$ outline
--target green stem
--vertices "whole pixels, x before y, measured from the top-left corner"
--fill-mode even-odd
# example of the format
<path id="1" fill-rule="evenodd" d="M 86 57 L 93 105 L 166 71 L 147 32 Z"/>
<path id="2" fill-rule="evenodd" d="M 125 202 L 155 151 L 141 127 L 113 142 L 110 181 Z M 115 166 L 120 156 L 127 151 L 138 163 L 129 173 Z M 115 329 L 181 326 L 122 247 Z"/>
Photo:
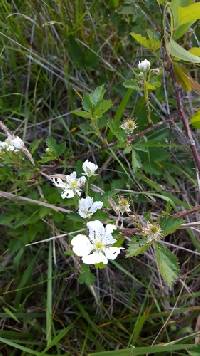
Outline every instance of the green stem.
<path id="1" fill-rule="evenodd" d="M 144 79 L 144 97 L 147 110 L 147 115 L 148 123 L 151 124 L 152 124 L 151 116 L 151 112 L 149 99 L 148 86 L 148 79 L 147 81 L 145 77 Z"/>

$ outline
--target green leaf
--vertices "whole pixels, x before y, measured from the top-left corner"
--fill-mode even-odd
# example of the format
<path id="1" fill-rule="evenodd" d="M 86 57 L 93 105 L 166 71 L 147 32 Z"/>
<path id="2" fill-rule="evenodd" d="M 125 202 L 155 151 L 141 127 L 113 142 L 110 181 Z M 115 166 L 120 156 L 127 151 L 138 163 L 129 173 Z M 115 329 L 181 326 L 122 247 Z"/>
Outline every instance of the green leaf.
<path id="1" fill-rule="evenodd" d="M 168 248 L 164 246 L 160 243 L 156 243 L 155 246 L 155 256 L 158 268 L 161 275 L 163 279 L 170 288 L 171 288 L 173 284 L 177 278 L 179 273 L 179 268 L 178 261 L 176 257 Z"/>
<path id="2" fill-rule="evenodd" d="M 77 116 L 84 118 L 91 118 L 91 113 L 86 111 L 78 110 L 79 109 L 75 110 L 73 112 L 71 112 Z"/>
<path id="3" fill-rule="evenodd" d="M 141 164 L 140 158 L 135 149 L 133 147 L 132 149 L 132 168 L 134 173 L 140 168 L 142 167 L 142 162 Z"/>
<path id="4" fill-rule="evenodd" d="M 194 22 L 200 19 L 200 2 L 196 2 L 188 6 L 183 7 L 179 7 L 178 11 L 179 25 L 181 25 L 185 24 L 189 22 Z"/>
<path id="5" fill-rule="evenodd" d="M 105 94 L 105 90 L 104 85 L 98 87 L 90 94 L 89 94 L 91 101 L 94 107 L 102 100 L 103 100 L 104 94 Z"/>
<path id="6" fill-rule="evenodd" d="M 84 263 L 81 267 L 80 276 L 79 274 L 79 279 L 78 279 L 80 284 L 85 284 L 89 286 L 93 284 L 94 284 L 95 280 L 95 276 L 92 274 L 88 265 L 84 265 Z"/>
<path id="7" fill-rule="evenodd" d="M 193 127 L 198 128 L 200 128 L 200 110 L 199 110 L 191 117 L 190 121 Z"/>
<path id="8" fill-rule="evenodd" d="M 95 118 L 99 118 L 103 116 L 103 114 L 107 112 L 112 106 L 112 101 L 110 100 L 102 100 L 96 107 L 94 111 L 93 115 Z"/>
<path id="9" fill-rule="evenodd" d="M 181 86 L 182 86 L 184 90 L 189 91 L 193 90 L 192 89 L 192 81 L 190 77 L 187 73 L 184 67 L 176 63 L 174 63 L 174 70 L 177 80 Z"/>
<path id="10" fill-rule="evenodd" d="M 186 50 L 182 47 L 176 42 L 172 39 L 171 39 L 169 43 L 168 43 L 166 47 L 167 47 L 168 52 L 171 56 L 184 61 L 194 63 L 200 63 L 200 59 L 199 57 L 192 54 L 188 51 Z"/>
<path id="11" fill-rule="evenodd" d="M 140 88 L 136 79 L 128 79 L 130 80 L 126 80 L 123 84 L 124 87 L 130 89 L 134 89 L 132 90 L 139 91 L 140 89 Z"/>
<path id="12" fill-rule="evenodd" d="M 150 50 L 155 51 L 159 49 L 160 47 L 160 41 L 154 38 L 147 38 L 143 36 L 142 35 L 137 33 L 131 32 L 130 35 L 141 45 Z"/>
<path id="13" fill-rule="evenodd" d="M 179 13 L 180 7 L 186 6 L 192 3 L 192 0 L 172 0 L 170 6 L 172 11 L 174 24 L 175 28 L 176 28 L 181 25 L 179 17 Z"/>
<path id="14" fill-rule="evenodd" d="M 48 272 L 47 276 L 48 278 L 47 285 L 47 289 L 46 308 L 46 337 L 47 347 L 51 344 L 52 330 L 52 244 L 50 241 L 49 246 L 48 267 Z"/>
<path id="15" fill-rule="evenodd" d="M 179 344 L 169 343 L 165 345 L 144 346 L 142 347 L 135 347 L 118 350 L 110 351 L 104 351 L 90 354 L 87 356 L 137 356 L 152 355 L 152 356 L 156 353 L 160 353 L 162 355 L 167 352 L 167 353 L 171 353 L 175 351 L 186 350 L 184 351 L 192 350 L 196 351 L 195 350 L 199 351 L 200 347 L 196 345 L 192 344 Z"/>
<path id="16" fill-rule="evenodd" d="M 160 219 L 160 225 L 162 230 L 162 234 L 164 237 L 175 232 L 181 225 L 184 221 L 182 219 L 178 218 L 174 218 L 170 216 L 165 216 Z"/>
<path id="17" fill-rule="evenodd" d="M 17 322 L 19 322 L 19 321 L 15 315 L 9 308 L 5 307 L 2 308 L 7 315 L 11 318 Z"/>
<path id="18" fill-rule="evenodd" d="M 93 105 L 90 94 L 84 94 L 82 102 L 82 106 L 84 110 L 89 112 L 90 111 L 93 109 Z"/>
<path id="19" fill-rule="evenodd" d="M 145 252 L 149 247 L 150 245 L 150 243 L 148 243 L 146 238 L 142 238 L 134 236 L 132 241 L 129 244 L 126 257 L 134 257 Z"/>
<path id="20" fill-rule="evenodd" d="M 189 29 L 192 26 L 193 22 L 189 22 L 189 23 L 184 24 L 176 28 L 173 34 L 173 37 L 176 41 L 177 40 L 183 36 Z"/>
<path id="21" fill-rule="evenodd" d="M 6 338 L 4 338 L 0 337 L 0 341 L 2 345 L 4 344 L 9 345 L 9 346 L 14 348 L 15 349 L 23 351 L 24 354 L 28 355 L 45 356 L 50 356 L 50 354 L 47 354 L 43 352 L 39 352 L 32 349 L 28 348 L 25 346 L 21 345 Z M 51 355 L 53 356 L 53 354 Z"/>
<path id="22" fill-rule="evenodd" d="M 189 49 L 189 52 L 197 56 L 200 56 L 200 47 L 191 47 L 193 48 Z"/>
<path id="23" fill-rule="evenodd" d="M 171 5 L 171 10 L 172 10 L 174 26 L 175 30 L 173 34 L 173 38 L 176 40 L 183 36 L 186 33 L 193 23 L 193 20 L 192 22 L 188 20 L 187 23 L 183 24 L 181 24 L 180 19 L 180 7 L 186 6 L 192 3 L 192 0 L 172 0 Z"/>

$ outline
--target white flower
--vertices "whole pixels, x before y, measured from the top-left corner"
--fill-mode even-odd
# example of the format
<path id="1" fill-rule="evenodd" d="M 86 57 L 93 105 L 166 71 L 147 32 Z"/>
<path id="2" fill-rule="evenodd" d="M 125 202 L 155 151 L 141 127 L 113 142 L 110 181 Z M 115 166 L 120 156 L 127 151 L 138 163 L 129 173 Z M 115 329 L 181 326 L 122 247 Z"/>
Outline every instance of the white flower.
<path id="1" fill-rule="evenodd" d="M 140 60 L 138 64 L 138 68 L 141 72 L 145 72 L 150 70 L 150 62 L 146 59 L 140 62 Z"/>
<path id="2" fill-rule="evenodd" d="M 98 165 L 95 164 L 86 160 L 83 164 L 83 170 L 86 176 L 87 175 L 89 177 L 93 176 L 94 175 L 96 170 L 98 169 Z"/>
<path id="3" fill-rule="evenodd" d="M 23 148 L 24 147 L 24 143 L 18 136 L 16 137 L 12 136 L 14 137 L 8 137 L 3 143 L 1 140 L 0 145 L 0 151 L 10 151 L 17 152 Z"/>
<path id="4" fill-rule="evenodd" d="M 103 202 L 99 201 L 93 202 L 93 198 L 88 196 L 88 197 L 80 199 L 79 202 L 79 215 L 83 218 L 90 218 L 97 210 L 102 208 L 103 204 Z"/>
<path id="5" fill-rule="evenodd" d="M 5 142 L 1 141 L 0 142 L 0 151 L 7 150 L 8 146 L 8 144 L 4 141 Z"/>
<path id="6" fill-rule="evenodd" d="M 86 180 L 87 179 L 83 176 L 79 178 L 76 178 L 76 172 L 74 172 L 69 175 L 67 175 L 65 176 L 65 180 L 63 180 L 60 178 L 52 178 L 52 180 L 55 186 L 62 189 L 61 197 L 64 199 L 65 198 L 72 198 L 76 195 L 80 196 L 81 194 L 81 189 L 85 184 Z"/>
<path id="7" fill-rule="evenodd" d="M 118 205 L 116 207 L 116 211 L 122 214 L 131 212 L 130 205 L 129 201 L 127 201 L 129 200 L 123 197 L 120 197 L 118 201 Z"/>
<path id="8" fill-rule="evenodd" d="M 120 127 L 128 134 L 132 134 L 137 127 L 136 121 L 133 119 L 130 118 L 126 119 Z"/>
<path id="9" fill-rule="evenodd" d="M 23 149 L 24 145 L 24 143 L 22 139 L 17 136 L 18 137 L 14 137 L 11 141 L 12 145 L 14 146 L 15 150 L 18 150 Z"/>
<path id="10" fill-rule="evenodd" d="M 112 233 L 116 228 L 114 224 L 107 224 L 105 228 L 102 223 L 98 220 L 94 220 L 96 221 L 91 221 L 87 223 L 87 225 L 89 232 L 88 236 L 79 234 L 72 239 L 71 244 L 72 244 L 74 253 L 78 256 L 82 258 L 83 263 L 88 264 L 96 264 L 100 263 L 107 264 L 109 259 L 112 260 L 116 259 L 122 248 L 120 247 L 111 247 L 117 240 L 113 238 Z"/>
<path id="11" fill-rule="evenodd" d="M 155 223 L 152 223 L 148 221 L 147 222 L 145 227 L 143 227 L 142 232 L 143 233 L 145 237 L 147 237 L 148 242 L 150 242 L 154 240 L 160 240 L 162 236 L 162 231 L 159 224 Z"/>

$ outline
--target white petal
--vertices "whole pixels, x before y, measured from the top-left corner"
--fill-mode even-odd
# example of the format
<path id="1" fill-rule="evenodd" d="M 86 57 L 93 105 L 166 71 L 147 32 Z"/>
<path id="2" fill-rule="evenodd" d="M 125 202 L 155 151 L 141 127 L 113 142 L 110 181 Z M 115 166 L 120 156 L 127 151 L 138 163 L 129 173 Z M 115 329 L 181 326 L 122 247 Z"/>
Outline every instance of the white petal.
<path id="1" fill-rule="evenodd" d="M 103 207 L 103 202 L 99 201 L 95 202 L 94 202 L 91 207 L 90 210 L 92 213 L 96 213 L 95 212 Z"/>
<path id="2" fill-rule="evenodd" d="M 67 198 L 70 199 L 68 198 L 73 198 L 75 194 L 74 195 L 74 191 L 69 189 L 65 189 L 61 194 L 61 196 L 63 199 Z"/>
<path id="3" fill-rule="evenodd" d="M 109 259 L 114 260 L 119 255 L 120 251 L 123 248 L 115 247 L 109 247 L 105 249 L 105 254 L 108 260 Z"/>
<path id="4" fill-rule="evenodd" d="M 52 180 L 55 186 L 61 188 L 65 188 L 66 187 L 66 183 L 65 183 L 60 179 L 62 178 L 52 178 Z"/>
<path id="5" fill-rule="evenodd" d="M 81 196 L 81 191 L 79 189 L 75 189 L 74 193 L 75 192 L 78 196 Z"/>
<path id="6" fill-rule="evenodd" d="M 69 175 L 66 175 L 65 177 L 66 183 L 70 184 L 72 182 L 70 181 L 76 180 L 76 172 L 75 171 L 73 172 Z"/>
<path id="7" fill-rule="evenodd" d="M 93 202 L 93 198 L 89 197 L 87 197 L 84 199 L 85 198 L 80 199 L 79 204 L 79 209 L 83 209 L 87 210 L 92 206 Z"/>
<path id="8" fill-rule="evenodd" d="M 93 247 L 86 235 L 80 234 L 76 235 L 71 241 L 72 247 L 73 245 L 73 250 L 76 255 L 82 257 L 87 255 L 91 252 Z"/>
<path id="9" fill-rule="evenodd" d="M 107 235 L 108 234 L 112 234 L 115 229 L 116 231 L 116 226 L 113 224 L 107 224 L 105 230 Z"/>
<path id="10" fill-rule="evenodd" d="M 85 209 L 80 210 L 82 209 L 79 209 L 79 215 L 83 218 L 87 218 L 91 216 L 92 214 L 89 213 L 87 209 L 83 210 Z"/>
<path id="11" fill-rule="evenodd" d="M 20 137 L 19 139 L 18 135 L 17 137 L 15 137 L 12 139 L 12 143 L 15 148 L 19 150 L 23 148 L 24 147 L 24 143 L 21 139 Z"/>
<path id="12" fill-rule="evenodd" d="M 86 181 L 86 177 L 84 176 L 83 176 L 79 178 L 78 180 L 78 184 L 81 188 L 84 184 L 85 186 Z"/>
<path id="13" fill-rule="evenodd" d="M 104 236 L 105 232 L 105 230 L 103 224 L 98 220 L 93 220 L 95 221 L 91 221 L 87 223 L 87 225 L 89 232 L 89 236 L 91 240 L 95 240 L 97 236 L 98 237 L 102 238 Z"/>
<path id="14" fill-rule="evenodd" d="M 83 164 L 83 169 L 86 175 L 89 177 L 93 175 L 94 175 L 95 172 L 98 168 L 99 167 L 95 164 L 86 160 Z"/>
<path id="15" fill-rule="evenodd" d="M 111 245 L 115 243 L 117 241 L 115 240 L 117 239 L 113 238 L 112 233 L 114 229 L 115 231 L 116 227 L 116 226 L 112 224 L 107 224 L 105 228 L 105 233 L 103 238 L 103 242 L 107 245 Z"/>
<path id="16" fill-rule="evenodd" d="M 82 261 L 83 259 L 83 263 L 88 264 L 97 264 L 102 262 L 103 264 L 107 264 L 108 262 L 108 260 L 102 252 L 93 252 L 93 253 L 86 256 L 83 256 Z"/>

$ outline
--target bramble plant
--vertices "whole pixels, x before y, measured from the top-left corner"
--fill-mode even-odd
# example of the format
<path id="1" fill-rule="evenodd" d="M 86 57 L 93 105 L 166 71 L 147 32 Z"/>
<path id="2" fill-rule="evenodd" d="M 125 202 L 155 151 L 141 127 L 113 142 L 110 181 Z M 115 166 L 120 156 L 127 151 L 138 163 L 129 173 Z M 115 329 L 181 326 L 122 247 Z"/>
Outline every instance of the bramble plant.
<path id="1" fill-rule="evenodd" d="M 200 146 L 198 141 L 200 122 L 199 96 L 200 89 L 198 67 L 200 63 L 199 34 L 200 2 L 191 0 L 168 0 L 48 1 L 37 2 L 3 0 L 0 5 L 1 41 L 0 132 L 0 182 L 2 245 L 0 264 L 2 294 L 0 300 L 1 309 L 0 354 L 49 356 L 50 354 L 72 356 L 81 355 L 112 356 L 148 355 L 152 354 L 171 355 L 180 354 L 195 356 L 200 353 L 199 340 L 200 328 L 198 299 L 200 242 L 199 238 Z"/>

